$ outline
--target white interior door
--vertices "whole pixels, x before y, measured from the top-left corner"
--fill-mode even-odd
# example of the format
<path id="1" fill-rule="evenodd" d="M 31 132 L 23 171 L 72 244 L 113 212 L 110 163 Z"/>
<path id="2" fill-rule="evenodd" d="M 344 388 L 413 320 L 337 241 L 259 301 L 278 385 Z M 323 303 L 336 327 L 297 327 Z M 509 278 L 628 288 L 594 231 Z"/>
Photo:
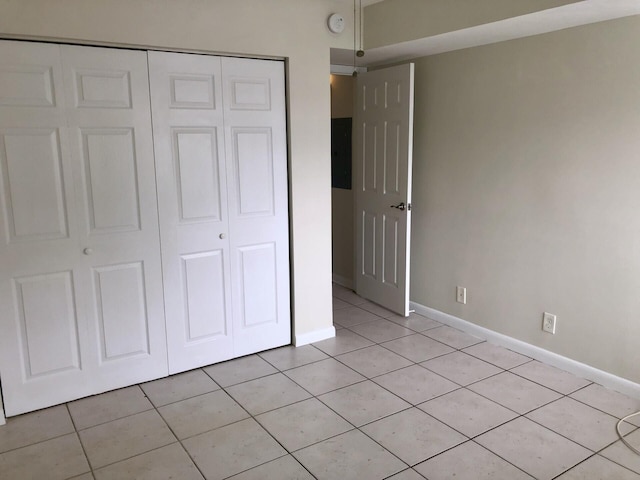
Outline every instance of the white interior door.
<path id="1" fill-rule="evenodd" d="M 288 199 L 284 62 L 223 57 L 222 67 L 229 220 L 229 229 L 233 309 L 233 336 L 235 357 L 291 343 L 289 267 Z"/>
<path id="2" fill-rule="evenodd" d="M 163 261 L 169 368 L 174 373 L 225 360 L 233 357 L 230 269 L 229 228 L 227 197 L 220 57 L 159 52 L 149 52 L 149 63 Z"/>
<path id="3" fill-rule="evenodd" d="M 358 75 L 355 121 L 355 170 L 354 180 L 356 219 L 356 262 L 355 283 L 358 294 L 403 316 L 409 316 L 409 276 L 411 209 L 411 189 L 414 85 L 414 64 L 407 64 Z"/>
<path id="4" fill-rule="evenodd" d="M 140 52 L 0 41 L 0 198 L 2 202 L 0 225 L 0 371 L 6 415 L 13 415 L 166 375 L 167 370 L 152 143 L 151 137 L 146 53 Z"/>

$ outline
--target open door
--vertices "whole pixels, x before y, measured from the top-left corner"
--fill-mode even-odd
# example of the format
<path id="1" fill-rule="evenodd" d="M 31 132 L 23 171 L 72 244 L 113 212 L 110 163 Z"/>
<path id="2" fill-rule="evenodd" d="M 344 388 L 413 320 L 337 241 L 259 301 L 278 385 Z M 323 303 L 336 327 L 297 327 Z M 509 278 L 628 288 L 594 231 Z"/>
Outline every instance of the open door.
<path id="1" fill-rule="evenodd" d="M 409 316 L 409 281 L 413 123 L 414 83 L 414 63 L 359 74 L 357 78 L 355 123 L 354 174 L 356 237 L 356 264 L 355 281 L 356 291 L 359 295 L 403 316 Z"/>

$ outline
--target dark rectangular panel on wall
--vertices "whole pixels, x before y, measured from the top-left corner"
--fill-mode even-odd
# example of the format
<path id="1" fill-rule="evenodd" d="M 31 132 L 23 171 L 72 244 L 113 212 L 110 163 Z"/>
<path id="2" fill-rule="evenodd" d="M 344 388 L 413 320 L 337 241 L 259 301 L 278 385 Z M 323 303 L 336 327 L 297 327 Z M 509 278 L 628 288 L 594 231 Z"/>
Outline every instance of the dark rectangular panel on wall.
<path id="1" fill-rule="evenodd" d="M 334 188 L 351 189 L 352 181 L 352 118 L 337 118 L 332 120 L 331 145 L 331 155 L 332 161 L 331 165 L 332 187 Z"/>

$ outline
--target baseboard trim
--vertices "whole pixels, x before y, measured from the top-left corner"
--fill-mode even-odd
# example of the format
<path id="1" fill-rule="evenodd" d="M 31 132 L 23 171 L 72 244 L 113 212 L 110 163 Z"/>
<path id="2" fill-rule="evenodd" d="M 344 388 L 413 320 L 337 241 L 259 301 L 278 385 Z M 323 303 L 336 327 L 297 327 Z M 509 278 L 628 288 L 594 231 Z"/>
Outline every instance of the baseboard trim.
<path id="1" fill-rule="evenodd" d="M 336 333 L 335 326 L 330 326 L 332 327 L 312 331 L 307 333 L 298 335 L 296 334 L 294 338 L 294 345 L 298 347 L 317 342 L 327 339 L 335 337 Z"/>
<path id="2" fill-rule="evenodd" d="M 594 382 L 616 391 L 635 398 L 640 399 L 640 385 L 623 378 L 536 346 L 477 325 L 457 317 L 423 305 L 415 302 L 410 302 L 411 308 L 417 313 L 458 329 L 487 341 L 490 343 L 504 347 L 516 352 L 573 374 L 577 376 Z"/>
<path id="3" fill-rule="evenodd" d="M 332 274 L 332 278 L 333 282 L 344 287 L 349 289 L 353 289 L 353 280 L 342 276 L 337 274 Z"/>

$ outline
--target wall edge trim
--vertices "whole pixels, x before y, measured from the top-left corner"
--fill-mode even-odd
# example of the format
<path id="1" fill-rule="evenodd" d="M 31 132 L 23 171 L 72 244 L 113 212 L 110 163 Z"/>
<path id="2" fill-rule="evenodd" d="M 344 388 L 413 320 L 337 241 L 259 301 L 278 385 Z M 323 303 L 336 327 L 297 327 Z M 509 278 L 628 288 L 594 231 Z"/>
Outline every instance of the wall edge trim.
<path id="1" fill-rule="evenodd" d="M 330 327 L 321 329 L 314 330 L 300 335 L 296 334 L 294 340 L 294 345 L 298 347 L 321 341 L 327 339 L 335 337 L 336 333 L 335 326 Z"/>
<path id="2" fill-rule="evenodd" d="M 605 387 L 635 398 L 640 399 L 640 385 L 629 380 L 561 355 L 514 338 L 477 325 L 453 315 L 445 313 L 430 307 L 411 301 L 411 308 L 417 313 L 485 340 L 490 343 L 504 347 L 516 352 L 573 374 L 579 377 L 592 381 Z"/>

